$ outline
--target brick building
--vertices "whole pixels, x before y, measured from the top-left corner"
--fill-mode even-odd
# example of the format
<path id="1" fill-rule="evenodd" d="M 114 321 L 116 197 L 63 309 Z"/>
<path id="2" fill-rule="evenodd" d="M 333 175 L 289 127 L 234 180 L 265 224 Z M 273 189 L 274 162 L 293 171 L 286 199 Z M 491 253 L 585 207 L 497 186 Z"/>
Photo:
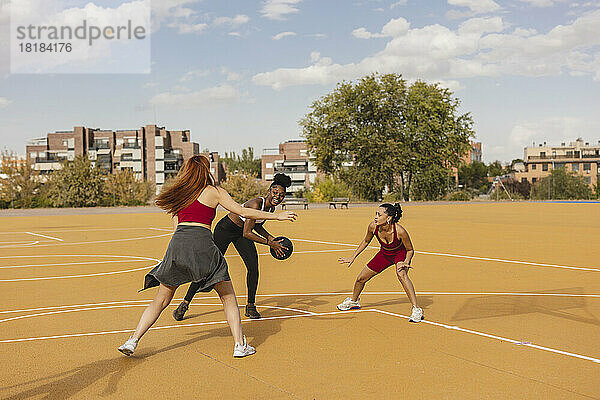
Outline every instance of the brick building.
<path id="1" fill-rule="evenodd" d="M 568 144 L 562 143 L 558 146 L 547 145 L 546 142 L 537 146 L 526 147 L 524 150 L 524 169 L 514 174 L 516 180 L 523 182 L 535 183 L 539 179 L 549 176 L 552 170 L 558 168 L 564 168 L 570 172 L 583 177 L 586 183 L 591 186 L 596 185 L 598 181 L 598 176 L 600 173 L 600 140 L 596 146 L 584 141 L 580 138 Z"/>
<path id="2" fill-rule="evenodd" d="M 199 144 L 190 141 L 190 130 L 172 131 L 153 125 L 148 125 L 132 130 L 108 130 L 80 127 L 76 127 L 71 131 L 60 131 L 48 133 L 46 137 L 30 140 L 26 147 L 27 163 L 42 175 L 61 168 L 61 161 L 71 160 L 80 155 L 85 155 L 98 167 L 109 173 L 125 170 L 131 170 L 138 179 L 154 183 L 158 192 L 167 178 L 175 176 L 186 159 L 199 153 Z M 209 153 L 205 155 L 211 160 L 211 171 L 219 182 L 226 177 L 217 153 Z"/>
<path id="3" fill-rule="evenodd" d="M 269 183 L 273 180 L 274 173 L 284 173 L 292 178 L 292 186 L 287 190 L 290 192 L 295 192 L 308 187 L 315 182 L 317 171 L 316 167 L 309 159 L 307 144 L 305 140 L 290 140 L 280 144 L 278 148 L 274 149 L 263 149 L 261 160 L 262 181 Z"/>

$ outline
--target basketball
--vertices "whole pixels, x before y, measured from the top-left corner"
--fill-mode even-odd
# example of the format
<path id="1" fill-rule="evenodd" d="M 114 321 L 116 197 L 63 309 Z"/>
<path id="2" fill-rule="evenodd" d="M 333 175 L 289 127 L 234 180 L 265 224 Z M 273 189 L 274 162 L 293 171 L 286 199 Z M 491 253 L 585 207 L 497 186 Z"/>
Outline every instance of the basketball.
<path id="1" fill-rule="evenodd" d="M 291 240 L 286 237 L 282 236 L 281 236 L 274 238 L 274 241 L 279 241 L 286 249 L 283 256 L 280 256 L 276 254 L 273 248 L 269 249 L 273 257 L 279 260 L 284 260 L 290 257 L 293 251 L 293 245 L 291 241 Z"/>

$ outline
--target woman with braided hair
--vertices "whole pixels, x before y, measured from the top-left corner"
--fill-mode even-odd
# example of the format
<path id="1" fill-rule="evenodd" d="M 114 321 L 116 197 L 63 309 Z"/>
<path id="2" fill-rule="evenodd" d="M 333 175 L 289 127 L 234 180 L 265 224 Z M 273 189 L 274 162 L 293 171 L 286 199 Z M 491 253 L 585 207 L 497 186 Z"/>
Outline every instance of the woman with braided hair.
<path id="1" fill-rule="evenodd" d="M 385 203 L 377 208 L 375 219 L 369 224 L 365 238 L 359 245 L 351 257 L 342 257 L 337 260 L 341 263 L 348 263 L 349 268 L 356 258 L 369 244 L 375 235 L 381 246 L 379 251 L 359 274 L 355 283 L 352 296 L 345 299 L 337 308 L 342 311 L 360 308 L 359 296 L 368 281 L 391 265 L 396 265 L 396 274 L 406 293 L 412 305 L 412 314 L 408 321 L 417 323 L 423 321 L 423 310 L 418 307 L 414 287 L 408 275 L 411 260 L 414 254 L 414 250 L 408 233 L 401 225 L 397 223 L 402 215 L 402 209 L 398 203 L 394 204 Z"/>

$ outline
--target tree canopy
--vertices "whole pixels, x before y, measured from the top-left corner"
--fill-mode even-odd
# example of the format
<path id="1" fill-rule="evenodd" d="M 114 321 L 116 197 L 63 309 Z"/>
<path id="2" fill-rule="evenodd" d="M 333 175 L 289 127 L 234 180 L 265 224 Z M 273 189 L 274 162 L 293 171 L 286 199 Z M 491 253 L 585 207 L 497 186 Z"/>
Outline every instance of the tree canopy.
<path id="1" fill-rule="evenodd" d="M 380 198 L 384 188 L 400 192 L 404 200 L 410 197 L 412 183 L 420 175 L 423 182 L 420 192 L 438 194 L 445 186 L 443 177 L 450 173 L 450 167 L 459 167 L 460 157 L 469 149 L 469 139 L 473 137 L 472 120 L 468 113 L 460 114 L 458 110 L 460 103 L 448 89 L 421 81 L 408 85 L 400 74 L 371 74 L 355 82 L 342 82 L 330 93 L 313 102 L 308 113 L 301 119 L 300 124 L 316 164 L 320 170 L 337 175 L 356 192 L 364 198 L 374 200 Z"/>

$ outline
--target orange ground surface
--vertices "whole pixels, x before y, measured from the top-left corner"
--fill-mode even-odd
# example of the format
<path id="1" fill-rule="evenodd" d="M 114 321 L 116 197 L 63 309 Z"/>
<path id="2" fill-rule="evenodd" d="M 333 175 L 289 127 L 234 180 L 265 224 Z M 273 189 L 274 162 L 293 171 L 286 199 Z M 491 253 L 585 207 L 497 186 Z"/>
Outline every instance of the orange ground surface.
<path id="1" fill-rule="evenodd" d="M 335 262 L 339 256 L 350 255 L 363 236 L 376 207 L 302 210 L 296 223 L 267 222 L 267 230 L 293 239 L 296 253 L 284 263 L 266 255 L 260 257 L 261 273 L 257 304 L 264 319 L 243 322 L 244 332 L 258 354 L 242 359 L 232 358 L 233 342 L 216 293 L 197 295 L 185 320 L 177 323 L 171 316 L 175 301 L 141 341 L 134 357 L 124 357 L 115 349 L 127 338 L 155 289 L 138 293 L 145 272 L 162 257 L 170 237 L 170 220 L 164 213 L 4 217 L 0 235 L 0 399 L 126 399 L 157 398 L 246 399 L 566 399 L 600 398 L 600 204 L 485 203 L 450 205 L 407 205 L 401 223 L 410 232 L 416 251 L 411 274 L 427 323 L 411 324 L 406 321 L 411 307 L 391 267 L 368 283 L 358 312 L 339 312 L 334 306 L 347 296 L 359 271 L 377 250 L 368 248 L 350 269 Z M 245 304 L 245 269 L 232 246 L 226 255 L 240 304 Z M 181 287 L 175 297 L 180 300 L 186 289 Z M 259 245 L 259 253 L 268 253 L 267 248 Z"/>

